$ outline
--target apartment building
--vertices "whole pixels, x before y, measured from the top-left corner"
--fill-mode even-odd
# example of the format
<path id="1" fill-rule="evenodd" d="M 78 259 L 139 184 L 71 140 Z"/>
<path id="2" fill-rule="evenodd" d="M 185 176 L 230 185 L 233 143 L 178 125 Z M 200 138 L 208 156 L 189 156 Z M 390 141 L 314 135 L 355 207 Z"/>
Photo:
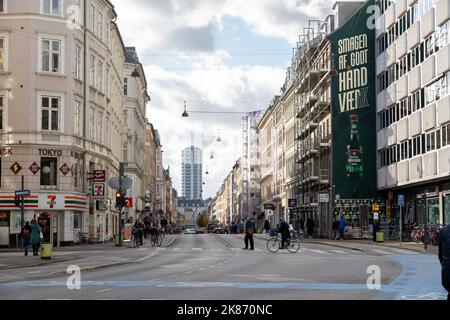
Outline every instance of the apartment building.
<path id="1" fill-rule="evenodd" d="M 403 223 L 415 223 L 448 224 L 450 219 L 450 99 L 448 86 L 450 66 L 449 44 L 450 10 L 450 0 L 401 0 L 393 1 L 383 0 L 376 2 L 382 13 L 377 22 L 376 38 L 377 109 L 377 145 L 378 187 L 386 202 L 386 219 L 398 222 L 400 215 L 398 196 L 403 194 L 405 201 L 402 209 Z"/>
<path id="2" fill-rule="evenodd" d="M 100 241 L 110 239 L 117 228 L 118 219 L 113 202 L 115 192 L 103 184 L 98 200 L 86 195 L 92 194 L 93 170 L 104 170 L 107 177 L 116 176 L 122 155 L 121 131 L 124 126 L 122 109 L 123 71 L 125 59 L 125 50 L 120 33 L 115 23 L 116 13 L 112 4 L 108 0 L 86 1 L 86 7 L 79 1 L 61 1 L 35 0 L 31 1 L 3 1 L 3 11 L 0 15 L 0 99 L 1 103 L 0 132 L 0 146 L 2 153 L 0 166 L 2 206 L 1 217 L 7 227 L 3 227 L 0 245 L 17 246 L 17 235 L 20 231 L 20 211 L 14 204 L 14 191 L 22 189 L 20 177 L 24 176 L 24 188 L 31 190 L 31 195 L 25 199 L 25 221 L 36 217 L 46 226 L 44 240 L 59 245 L 66 245 L 78 241 L 78 231 L 88 232 L 90 237 Z"/>
<path id="3" fill-rule="evenodd" d="M 147 91 L 147 82 L 142 64 L 140 62 L 135 47 L 126 47 L 126 59 L 125 63 L 123 84 L 124 106 L 123 114 L 125 123 L 123 151 L 123 160 L 125 164 L 125 174 L 134 181 L 132 188 L 128 190 L 127 195 L 133 199 L 132 206 L 127 209 L 127 221 L 130 220 L 132 224 L 139 216 L 143 214 L 145 201 L 144 194 L 144 173 L 145 157 L 142 156 L 145 150 L 146 104 L 151 101 Z"/>

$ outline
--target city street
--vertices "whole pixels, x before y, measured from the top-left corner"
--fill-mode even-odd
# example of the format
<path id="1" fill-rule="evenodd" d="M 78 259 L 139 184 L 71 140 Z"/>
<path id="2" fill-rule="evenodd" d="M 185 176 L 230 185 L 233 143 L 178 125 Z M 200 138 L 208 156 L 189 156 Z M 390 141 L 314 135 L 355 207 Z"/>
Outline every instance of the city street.
<path id="1" fill-rule="evenodd" d="M 255 235 L 255 251 L 244 250 L 243 235 L 198 234 L 194 235 L 178 235 L 165 242 L 160 249 L 146 244 L 142 248 L 110 247 L 106 249 L 85 250 L 75 247 L 66 253 L 77 257 L 73 260 L 32 267 L 7 269 L 0 271 L 0 300 L 21 299 L 167 299 L 187 300 L 206 299 L 254 300 L 335 299 L 341 300 L 360 299 L 402 300 L 407 299 L 446 299 L 446 294 L 440 283 L 440 266 L 436 255 L 366 244 L 363 252 L 329 245 L 303 243 L 299 253 L 279 252 L 275 255 L 267 251 L 265 235 Z M 70 290 L 65 286 L 69 275 L 63 274 L 70 265 L 78 265 L 81 269 L 81 290 Z M 374 265 L 381 269 L 381 290 L 369 290 L 366 284 L 369 276 L 367 268 Z"/>

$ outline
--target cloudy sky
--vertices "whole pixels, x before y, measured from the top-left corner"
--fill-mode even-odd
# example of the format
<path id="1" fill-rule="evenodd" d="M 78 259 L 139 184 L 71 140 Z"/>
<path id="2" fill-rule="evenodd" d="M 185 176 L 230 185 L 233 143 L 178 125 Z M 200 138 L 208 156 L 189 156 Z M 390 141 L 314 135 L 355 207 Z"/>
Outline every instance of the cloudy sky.
<path id="1" fill-rule="evenodd" d="M 331 12 L 333 0 L 125 0 L 112 0 L 119 16 L 118 23 L 126 45 L 136 47 L 145 69 L 152 101 L 148 105 L 147 117 L 160 133 L 163 146 L 165 167 L 170 166 L 175 188 L 181 190 L 180 180 L 181 172 L 181 150 L 192 144 L 204 148 L 203 162 L 210 174 L 205 176 L 204 197 L 213 197 L 241 153 L 240 114 L 199 114 L 191 113 L 189 118 L 181 118 L 185 99 L 189 110 L 247 112 L 266 109 L 273 97 L 279 93 L 284 81 L 286 70 L 290 63 L 298 35 L 309 19 L 323 18 Z M 222 142 L 215 142 L 220 134 Z M 210 159 L 212 152 L 215 159 Z"/>

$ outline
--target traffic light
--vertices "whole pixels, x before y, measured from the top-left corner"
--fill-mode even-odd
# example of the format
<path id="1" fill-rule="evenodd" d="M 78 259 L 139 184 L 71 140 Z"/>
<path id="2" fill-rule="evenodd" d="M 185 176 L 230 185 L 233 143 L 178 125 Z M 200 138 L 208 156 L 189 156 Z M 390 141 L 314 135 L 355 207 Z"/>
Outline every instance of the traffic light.
<path id="1" fill-rule="evenodd" d="M 125 195 L 123 193 L 119 192 L 117 192 L 116 195 L 116 207 L 121 207 L 125 206 Z"/>
<path id="2" fill-rule="evenodd" d="M 15 205 L 16 207 L 20 207 L 21 205 L 21 197 L 17 196 L 15 196 L 14 199 Z"/>

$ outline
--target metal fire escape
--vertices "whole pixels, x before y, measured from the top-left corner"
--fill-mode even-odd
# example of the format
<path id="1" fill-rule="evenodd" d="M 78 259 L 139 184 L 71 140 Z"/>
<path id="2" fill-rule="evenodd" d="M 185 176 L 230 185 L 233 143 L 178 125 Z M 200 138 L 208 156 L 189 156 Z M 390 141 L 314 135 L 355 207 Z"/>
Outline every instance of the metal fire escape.
<path id="1" fill-rule="evenodd" d="M 328 198 L 330 190 L 330 136 L 331 129 L 329 125 L 323 130 L 324 125 L 320 125 L 322 120 L 331 113 L 331 87 L 330 83 L 331 65 L 329 42 L 326 38 L 327 32 L 321 29 L 323 22 L 316 20 L 310 20 L 308 28 L 304 28 L 300 38 L 296 55 L 297 67 L 297 84 L 296 93 L 297 109 L 296 132 L 296 163 L 298 204 L 301 218 L 305 221 L 308 217 L 312 217 L 319 226 L 325 226 L 329 223 L 328 214 L 328 204 L 322 199 L 320 194 L 327 194 L 323 198 Z"/>

